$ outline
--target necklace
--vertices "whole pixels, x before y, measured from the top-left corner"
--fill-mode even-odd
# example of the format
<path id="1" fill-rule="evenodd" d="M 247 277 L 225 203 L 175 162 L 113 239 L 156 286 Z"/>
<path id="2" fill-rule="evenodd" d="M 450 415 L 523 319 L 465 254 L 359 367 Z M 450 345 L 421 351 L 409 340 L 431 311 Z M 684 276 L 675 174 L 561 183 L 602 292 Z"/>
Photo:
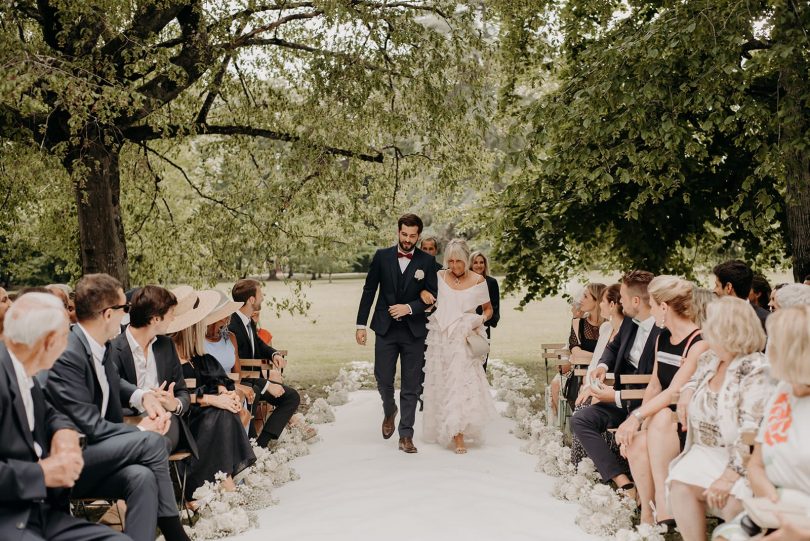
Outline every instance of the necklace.
<path id="1" fill-rule="evenodd" d="M 460 284 L 461 279 L 465 277 L 466 275 L 466 269 L 465 272 L 460 276 L 459 276 L 454 273 L 453 274 L 453 275 L 455 279 L 455 284 L 458 285 Z"/>

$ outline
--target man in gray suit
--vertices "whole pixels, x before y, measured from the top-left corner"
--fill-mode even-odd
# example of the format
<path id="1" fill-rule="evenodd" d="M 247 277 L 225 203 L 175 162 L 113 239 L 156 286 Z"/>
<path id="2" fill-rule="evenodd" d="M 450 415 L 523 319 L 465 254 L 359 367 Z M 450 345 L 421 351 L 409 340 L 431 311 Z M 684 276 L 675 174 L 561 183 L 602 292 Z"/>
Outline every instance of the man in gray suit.
<path id="1" fill-rule="evenodd" d="M 80 475 L 84 465 L 79 434 L 71 421 L 52 407 L 45 399 L 41 388 L 32 376 L 39 371 L 49 369 L 65 347 L 68 334 L 68 317 L 59 300 L 50 294 L 30 293 L 20 297 L 8 313 L 5 329 L 5 344 L 0 343 L 0 432 L 3 436 L 0 440 L 0 539 L 7 541 L 37 540 L 60 541 L 122 541 L 131 539 L 102 525 L 94 524 L 70 516 L 68 492 Z"/>
<path id="2" fill-rule="evenodd" d="M 106 361 L 107 342 L 119 333 L 121 319 L 129 308 L 121 284 L 111 276 L 104 274 L 89 274 L 80 279 L 76 286 L 75 302 L 78 322 L 70 333 L 67 348 L 47 375 L 47 396 L 56 408 L 67 416 L 87 436 L 88 446 L 84 453 L 85 468 L 73 489 L 73 497 L 124 499 L 127 505 L 125 533 L 136 541 L 154 541 L 156 526 L 160 529 L 167 541 L 188 541 L 180 521 L 168 468 L 168 443 L 164 436 L 170 424 L 171 414 L 163 409 L 157 396 L 151 392 L 145 392 L 120 377 L 114 364 Z M 147 414 L 137 427 L 123 423 L 122 403 L 144 410 Z"/>

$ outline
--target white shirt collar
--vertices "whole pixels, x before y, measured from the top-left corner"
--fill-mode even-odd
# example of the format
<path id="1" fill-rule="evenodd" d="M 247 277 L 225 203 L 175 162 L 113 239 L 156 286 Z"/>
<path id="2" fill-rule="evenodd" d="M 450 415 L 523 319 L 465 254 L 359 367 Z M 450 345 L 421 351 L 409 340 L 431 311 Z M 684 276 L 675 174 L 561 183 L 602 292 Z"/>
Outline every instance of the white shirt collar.
<path id="1" fill-rule="evenodd" d="M 645 332 L 650 332 L 655 323 L 655 317 L 651 315 L 646 319 L 642 321 L 634 318 L 633 320 L 639 327 L 639 328 Z"/>
<path id="2" fill-rule="evenodd" d="M 125 331 L 126 337 L 130 347 L 133 352 L 139 351 L 144 353 L 150 350 L 152 345 L 156 340 L 157 337 L 153 337 L 147 345 L 145 349 L 140 347 L 140 345 L 132 334 L 129 325 Z"/>
<path id="3" fill-rule="evenodd" d="M 100 361 L 104 358 L 106 347 L 98 343 L 79 322 L 77 325 L 82 332 L 85 336 L 90 346 L 92 355 Z"/>
<path id="4" fill-rule="evenodd" d="M 32 388 L 34 384 L 33 379 L 26 373 L 24 365 L 21 363 L 11 350 L 7 349 L 13 365 L 18 381 L 25 381 L 28 385 L 28 389 Z"/>
<path id="5" fill-rule="evenodd" d="M 250 318 L 244 314 L 241 310 L 237 310 L 236 313 L 242 322 L 244 327 L 248 327 L 250 324 L 251 318 Z"/>

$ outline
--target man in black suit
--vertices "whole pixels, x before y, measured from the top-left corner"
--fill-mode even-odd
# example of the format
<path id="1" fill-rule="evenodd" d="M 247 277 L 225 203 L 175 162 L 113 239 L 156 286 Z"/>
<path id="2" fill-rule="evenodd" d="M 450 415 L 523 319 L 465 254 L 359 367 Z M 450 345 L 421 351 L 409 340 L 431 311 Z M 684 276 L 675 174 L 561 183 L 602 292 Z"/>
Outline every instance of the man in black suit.
<path id="1" fill-rule="evenodd" d="M 654 277 L 652 273 L 636 270 L 622 276 L 621 299 L 625 317 L 617 335 L 607 346 L 591 377 L 603 382 L 608 371 L 614 373 L 615 387 L 603 386 L 600 391 L 590 390 L 590 394 L 600 402 L 575 412 L 571 419 L 571 428 L 606 483 L 611 480 L 620 488 L 633 488 L 626 469 L 609 447 L 602 434 L 610 428 L 617 428 L 638 405 L 637 401 L 622 401 L 620 397 L 621 377 L 627 374 L 652 374 L 655 360 L 655 346 L 660 330 L 655 324 L 655 318 L 651 314 L 647 286 Z"/>
<path id="2" fill-rule="evenodd" d="M 136 541 L 154 541 L 156 525 L 168 541 L 189 541 L 179 517 L 168 467 L 168 442 L 163 436 L 169 428 L 171 414 L 164 410 L 158 397 L 153 392 L 140 392 L 135 385 L 121 379 L 114 364 L 106 359 L 107 341 L 119 333 L 122 316 L 129 309 L 121 284 L 114 278 L 105 274 L 89 274 L 80 279 L 76 286 L 75 300 L 78 322 L 69 335 L 67 348 L 47 374 L 46 395 L 56 409 L 67 415 L 76 427 L 87 436 L 88 446 L 84 453 L 85 467 L 73 490 L 73 496 L 121 499 L 126 501 L 125 533 Z M 122 403 L 148 412 L 137 427 L 123 423 Z"/>
<path id="3" fill-rule="evenodd" d="M 269 371 L 267 379 L 257 372 L 257 377 L 242 380 L 253 386 L 257 396 L 275 407 L 257 439 L 257 444 L 266 448 L 270 442 L 278 439 L 289 421 L 300 406 L 300 394 L 294 389 L 283 384 L 281 372 L 286 365 L 286 359 L 276 350 L 259 338 L 256 326 L 251 317 L 254 312 L 261 310 L 263 298 L 261 283 L 252 279 L 243 279 L 236 282 L 232 289 L 233 301 L 245 303 L 231 318 L 229 329 L 236 338 L 239 359 L 266 359 L 271 361 L 276 369 Z"/>
<path id="4" fill-rule="evenodd" d="M 122 379 L 136 386 L 141 393 L 151 391 L 157 396 L 163 408 L 172 413 L 171 424 L 166 435 L 170 443 L 170 452 L 180 449 L 191 451 L 194 456 L 198 456 L 196 443 L 182 415 L 189 411 L 190 397 L 176 350 L 172 340 L 165 335 L 174 319 L 174 311 L 178 301 L 171 292 L 159 286 L 147 285 L 135 292 L 131 297 L 129 313 L 130 325 L 112 341 L 109 348 L 108 362 L 113 362 Z"/>
<path id="5" fill-rule="evenodd" d="M 398 221 L 398 244 L 392 247 L 378 250 L 373 257 L 364 285 L 357 316 L 356 342 L 365 346 L 367 339 L 366 325 L 375 295 L 379 292 L 370 327 L 375 333 L 375 377 L 383 403 L 384 417 L 382 427 L 383 438 L 389 439 L 393 434 L 397 408 L 394 396 L 394 386 L 397 358 L 401 358 L 401 381 L 400 404 L 402 411 L 399 426 L 399 449 L 407 453 L 417 453 L 413 442 L 415 414 L 422 380 L 421 373 L 424 362 L 427 317 L 425 311 L 428 305 L 420 299 L 420 292 L 426 290 L 435 298 L 437 294 L 437 271 L 434 257 L 415 247 L 423 228 L 422 220 L 414 214 L 405 214 Z"/>
<path id="6" fill-rule="evenodd" d="M 715 283 L 714 292 L 719 297 L 728 295 L 735 296 L 748 302 L 754 276 L 752 269 L 745 262 L 738 260 L 730 260 L 715 266 L 713 270 L 715 277 Z M 749 301 L 749 303 L 756 313 L 764 330 L 766 320 L 770 313 L 756 303 Z"/>
<path id="7" fill-rule="evenodd" d="M 67 341 L 69 320 L 59 300 L 50 294 L 31 293 L 20 297 L 7 314 L 5 329 L 5 344 L 0 343 L 0 432 L 3 436 L 0 440 L 0 538 L 6 541 L 37 540 L 71 541 L 100 540 L 126 540 L 131 539 L 102 525 L 94 524 L 69 516 L 69 490 L 80 476 L 84 464 L 78 433 L 69 419 L 57 411 L 47 402 L 39 385 L 32 376 L 39 371 L 49 369 L 64 349 Z"/>

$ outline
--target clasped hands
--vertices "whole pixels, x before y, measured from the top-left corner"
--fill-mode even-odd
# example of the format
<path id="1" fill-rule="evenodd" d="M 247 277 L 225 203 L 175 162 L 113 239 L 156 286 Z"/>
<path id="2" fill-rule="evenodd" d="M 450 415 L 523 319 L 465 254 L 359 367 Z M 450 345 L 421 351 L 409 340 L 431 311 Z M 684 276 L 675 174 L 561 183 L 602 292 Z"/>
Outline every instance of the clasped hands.
<path id="1" fill-rule="evenodd" d="M 51 442 L 50 455 L 38 462 L 43 471 L 45 486 L 49 488 L 72 488 L 80 475 L 84 464 L 81 447 L 79 443 L 79 434 L 73 429 L 61 429 L 54 433 Z"/>

